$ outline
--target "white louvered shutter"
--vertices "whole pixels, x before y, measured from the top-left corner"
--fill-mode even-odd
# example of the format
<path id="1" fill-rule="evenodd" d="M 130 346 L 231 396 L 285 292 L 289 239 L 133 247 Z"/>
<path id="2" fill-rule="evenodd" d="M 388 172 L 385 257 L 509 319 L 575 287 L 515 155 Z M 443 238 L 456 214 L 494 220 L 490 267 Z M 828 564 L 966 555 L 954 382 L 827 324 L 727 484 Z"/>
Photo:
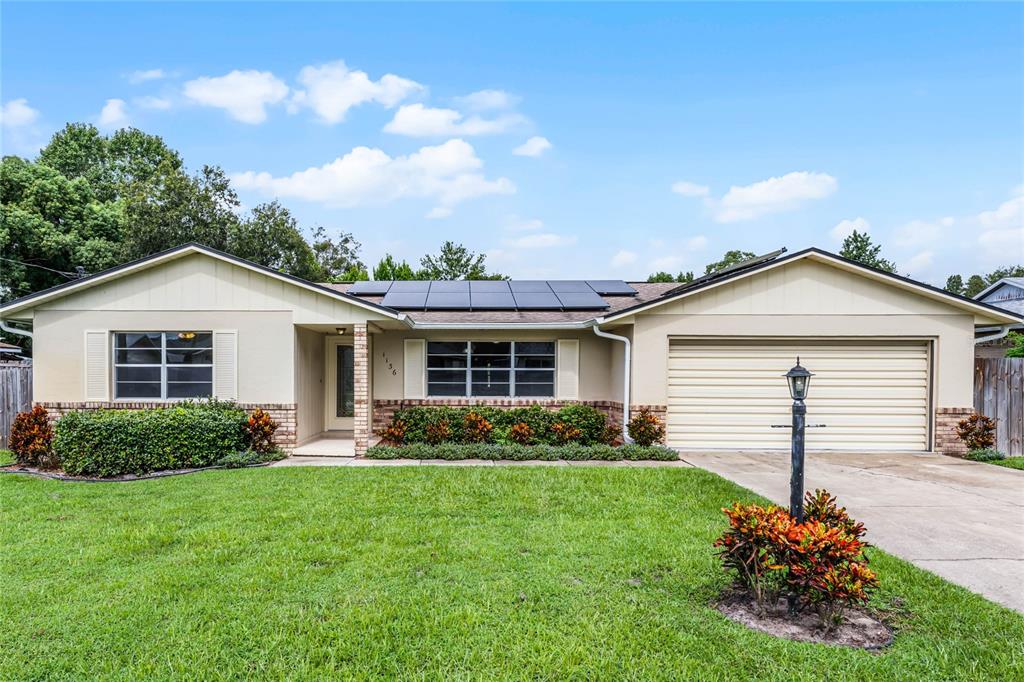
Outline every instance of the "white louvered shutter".
<path id="1" fill-rule="evenodd" d="M 237 378 L 238 370 L 237 363 L 237 330 L 213 330 L 213 394 L 215 398 L 222 400 L 238 400 Z"/>
<path id="2" fill-rule="evenodd" d="M 562 339 L 557 341 L 557 355 L 556 359 L 557 375 L 557 383 L 556 398 L 566 400 L 577 400 L 579 396 L 579 341 L 575 339 Z"/>
<path id="3" fill-rule="evenodd" d="M 426 341 L 422 339 L 405 339 L 404 344 L 404 398 L 424 398 L 426 393 L 425 386 L 426 363 L 425 358 Z"/>
<path id="4" fill-rule="evenodd" d="M 84 400 L 89 401 L 109 401 L 109 355 L 108 342 L 109 332 L 105 330 L 86 330 L 84 344 L 84 364 L 85 368 L 84 379 Z"/>

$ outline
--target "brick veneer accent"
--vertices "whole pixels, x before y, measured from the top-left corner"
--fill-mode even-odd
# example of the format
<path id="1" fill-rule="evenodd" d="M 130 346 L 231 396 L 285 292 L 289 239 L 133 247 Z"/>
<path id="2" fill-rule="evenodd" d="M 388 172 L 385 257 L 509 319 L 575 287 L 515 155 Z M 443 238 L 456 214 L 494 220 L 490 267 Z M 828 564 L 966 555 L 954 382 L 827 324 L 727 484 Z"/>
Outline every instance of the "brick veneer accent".
<path id="1" fill-rule="evenodd" d="M 267 412 L 278 425 L 273 439 L 285 452 L 290 452 L 296 447 L 297 405 L 286 403 L 236 403 L 239 408 L 249 411 L 258 407 Z M 75 411 L 106 409 L 121 409 L 134 410 L 173 407 L 175 402 L 144 401 L 134 402 L 125 401 L 99 402 L 36 402 L 48 411 L 51 421 L 55 421 L 68 412 Z"/>
<path id="2" fill-rule="evenodd" d="M 354 388 L 354 401 L 353 424 L 354 448 L 356 456 L 364 455 L 368 447 L 371 434 L 371 424 L 369 392 L 369 357 L 367 331 L 367 325 L 363 323 L 353 324 Z"/>
<path id="3" fill-rule="evenodd" d="M 974 412 L 974 408 L 937 408 L 935 414 L 935 427 L 934 450 L 952 456 L 963 457 L 967 451 L 967 446 L 957 436 L 956 429 L 958 422 Z"/>

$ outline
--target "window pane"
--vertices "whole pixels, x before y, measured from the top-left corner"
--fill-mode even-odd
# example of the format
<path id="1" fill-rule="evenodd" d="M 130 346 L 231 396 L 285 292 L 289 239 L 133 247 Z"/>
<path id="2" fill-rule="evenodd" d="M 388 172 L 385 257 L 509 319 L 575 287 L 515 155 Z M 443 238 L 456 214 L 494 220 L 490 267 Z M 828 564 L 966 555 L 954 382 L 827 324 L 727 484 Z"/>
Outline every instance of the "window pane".
<path id="1" fill-rule="evenodd" d="M 475 355 L 479 354 L 502 355 L 507 355 L 511 353 L 511 342 L 473 342 L 472 347 L 472 353 Z"/>
<path id="2" fill-rule="evenodd" d="M 458 397 L 465 396 L 465 383 L 454 384 L 442 383 L 436 383 L 430 382 L 428 385 L 428 395 L 433 396 L 453 396 Z"/>
<path id="3" fill-rule="evenodd" d="M 478 355 L 474 353 L 472 357 L 472 366 L 475 368 L 480 368 L 495 367 L 506 368 L 510 367 L 511 361 L 511 357 L 507 355 L 503 356 Z"/>
<path id="4" fill-rule="evenodd" d="M 336 417 L 352 417 L 354 413 L 354 346 L 338 345 L 336 352 Z"/>
<path id="5" fill-rule="evenodd" d="M 433 355 L 427 357 L 427 366 L 430 368 L 465 368 L 467 364 L 467 358 L 465 355 L 459 356 L 453 356 Z"/>
<path id="6" fill-rule="evenodd" d="M 193 367 L 187 366 L 173 367 L 169 366 L 167 369 L 167 378 L 168 382 L 212 382 L 212 367 Z M 152 368 L 155 369 L 159 375 L 159 368 Z"/>
<path id="7" fill-rule="evenodd" d="M 115 368 L 117 381 L 130 382 L 159 382 L 161 373 L 160 367 L 143 367 L 121 366 Z"/>
<path id="8" fill-rule="evenodd" d="M 212 334 L 207 332 L 169 332 L 165 334 L 167 348 L 212 348 Z"/>
<path id="9" fill-rule="evenodd" d="M 435 354 L 465 354 L 467 346 L 466 342 L 428 342 L 427 347 L 428 355 Z"/>
<path id="10" fill-rule="evenodd" d="M 516 372 L 516 383 L 544 383 L 553 381 L 553 372 L 542 370 L 520 370 Z"/>
<path id="11" fill-rule="evenodd" d="M 212 383 L 208 382 L 196 382 L 192 383 L 168 383 L 167 388 L 167 398 L 189 398 L 208 397 L 212 395 Z"/>
<path id="12" fill-rule="evenodd" d="M 516 359 L 516 368 L 544 369 L 553 369 L 555 365 L 555 361 L 554 356 L 524 356 L 517 354 Z"/>
<path id="13" fill-rule="evenodd" d="M 509 397 L 510 385 L 507 383 L 502 383 L 482 384 L 474 383 L 472 387 L 472 395 L 476 396 Z"/>
<path id="14" fill-rule="evenodd" d="M 507 384 L 510 379 L 508 370 L 472 370 L 472 381 L 474 384 L 483 383 L 483 384 L 497 382 Z"/>
<path id="15" fill-rule="evenodd" d="M 428 371 L 428 382 L 460 383 L 465 384 L 466 378 L 466 374 L 464 370 L 438 370 L 432 369 Z"/>
<path id="16" fill-rule="evenodd" d="M 117 350 L 115 362 L 118 364 L 161 364 L 161 350 Z"/>
<path id="17" fill-rule="evenodd" d="M 115 340 L 117 348 L 154 348 L 158 349 L 161 348 L 161 333 L 118 333 Z"/>
<path id="18" fill-rule="evenodd" d="M 167 349 L 167 364 L 212 364 L 212 349 L 195 350 L 183 349 Z"/>
<path id="19" fill-rule="evenodd" d="M 117 382 L 115 391 L 117 398 L 161 398 L 161 393 L 160 383 L 133 383 Z"/>
<path id="20" fill-rule="evenodd" d="M 554 342 L 516 342 L 516 355 L 553 355 L 555 351 L 555 346 Z"/>
<path id="21" fill-rule="evenodd" d="M 554 383 L 516 383 L 516 395 L 519 397 L 554 397 Z"/>

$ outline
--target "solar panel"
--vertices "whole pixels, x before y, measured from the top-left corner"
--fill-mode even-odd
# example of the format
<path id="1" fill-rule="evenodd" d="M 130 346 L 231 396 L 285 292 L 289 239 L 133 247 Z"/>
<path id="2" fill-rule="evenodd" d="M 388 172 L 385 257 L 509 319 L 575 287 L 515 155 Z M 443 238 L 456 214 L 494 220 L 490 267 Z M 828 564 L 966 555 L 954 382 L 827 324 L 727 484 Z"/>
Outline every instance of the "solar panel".
<path id="1" fill-rule="evenodd" d="M 475 280 L 469 282 L 470 290 L 473 294 L 480 293 L 508 293 L 510 290 L 509 282 L 505 280 Z"/>
<path id="2" fill-rule="evenodd" d="M 387 293 L 392 284 L 392 280 L 381 280 L 379 281 L 361 281 L 353 283 L 351 287 L 347 290 L 347 293 L 358 295 L 364 295 L 368 296 L 383 295 Z"/>
<path id="3" fill-rule="evenodd" d="M 430 290 L 431 281 L 394 281 L 388 293 L 404 293 L 419 292 L 426 293 Z"/>
<path id="4" fill-rule="evenodd" d="M 593 289 L 584 281 L 562 280 L 558 281 L 547 281 L 550 287 L 556 294 L 561 293 L 593 293 Z"/>
<path id="5" fill-rule="evenodd" d="M 513 280 L 509 282 L 511 290 L 515 293 L 550 293 L 551 289 L 547 281 L 539 280 Z"/>
<path id="6" fill-rule="evenodd" d="M 468 294 L 470 290 L 469 281 L 439 281 L 435 280 L 430 282 L 430 293 L 459 293 L 463 292 Z"/>
<path id="7" fill-rule="evenodd" d="M 401 292 L 389 291 L 385 296 L 381 303 L 385 306 L 398 309 L 423 309 L 427 298 L 427 291 L 417 292 Z"/>
<path id="8" fill-rule="evenodd" d="M 513 292 L 517 309 L 549 309 L 558 310 L 562 308 L 562 305 L 558 298 L 550 291 L 546 293 L 530 292 Z"/>
<path id="9" fill-rule="evenodd" d="M 470 296 L 469 291 L 448 293 L 431 291 L 426 298 L 425 308 L 430 309 L 464 309 L 468 310 L 470 307 Z"/>
<path id="10" fill-rule="evenodd" d="M 601 295 L 627 295 L 632 296 L 637 294 L 636 290 L 625 282 L 620 280 L 587 280 L 586 283 L 597 293 Z"/>
<path id="11" fill-rule="evenodd" d="M 592 290 L 588 293 L 564 292 L 557 293 L 557 296 L 561 303 L 564 309 L 605 309 L 610 306 L 599 296 Z"/>
<path id="12" fill-rule="evenodd" d="M 511 292 L 506 290 L 505 292 L 471 292 L 471 300 L 472 308 L 476 310 L 489 309 L 516 309 L 516 302 Z"/>

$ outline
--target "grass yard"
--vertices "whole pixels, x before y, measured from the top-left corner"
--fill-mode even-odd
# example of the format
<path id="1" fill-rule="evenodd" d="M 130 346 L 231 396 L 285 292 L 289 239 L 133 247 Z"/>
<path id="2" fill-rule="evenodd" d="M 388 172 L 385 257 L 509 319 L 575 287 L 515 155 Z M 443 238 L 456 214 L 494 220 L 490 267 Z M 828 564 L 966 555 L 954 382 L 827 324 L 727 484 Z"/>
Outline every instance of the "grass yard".
<path id="1" fill-rule="evenodd" d="M 1015 457 L 1008 457 L 1002 460 L 996 460 L 991 463 L 1008 468 L 1020 470 L 1024 470 L 1024 456 L 1019 456 Z"/>
<path id="2" fill-rule="evenodd" d="M 782 641 L 729 622 L 708 605 L 727 582 L 709 545 L 725 524 L 719 509 L 736 499 L 755 500 L 755 495 L 702 470 L 671 468 L 287 468 L 217 471 L 144 482 L 71 484 L 0 474 L 0 679 L 226 679 L 230 678 L 601 679 L 945 680 L 1024 679 L 1024 617 L 878 551 L 872 557 L 883 586 L 875 604 L 895 617 L 899 630 L 894 646 L 882 654 Z"/>

